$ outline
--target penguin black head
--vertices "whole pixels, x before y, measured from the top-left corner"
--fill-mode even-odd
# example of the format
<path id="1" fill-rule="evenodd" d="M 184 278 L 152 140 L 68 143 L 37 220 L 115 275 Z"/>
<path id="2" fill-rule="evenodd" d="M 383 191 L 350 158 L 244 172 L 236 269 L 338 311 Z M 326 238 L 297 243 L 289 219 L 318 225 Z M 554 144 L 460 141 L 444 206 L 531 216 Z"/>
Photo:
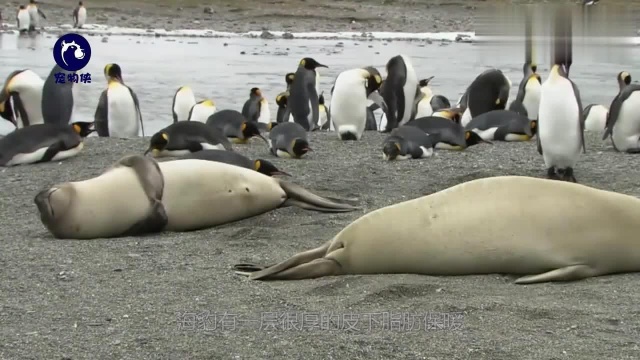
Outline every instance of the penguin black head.
<path id="1" fill-rule="evenodd" d="M 292 141 L 291 149 L 292 147 L 293 156 L 299 158 L 308 152 L 313 150 L 309 147 L 309 144 L 307 140 L 299 138 L 297 138 Z"/>
<path id="2" fill-rule="evenodd" d="M 74 131 L 79 134 L 82 138 L 86 137 L 90 134 L 95 131 L 93 122 L 75 122 L 71 124 Z"/>
<path id="3" fill-rule="evenodd" d="M 287 103 L 288 97 L 286 93 L 282 93 L 284 94 L 281 94 L 276 97 L 276 103 L 279 107 L 283 108 L 287 106 Z"/>
<path id="4" fill-rule="evenodd" d="M 20 5 L 19 8 L 20 10 L 24 10 L 25 8 L 25 6 L 24 5 Z"/>
<path id="5" fill-rule="evenodd" d="M 620 87 L 620 89 L 624 88 L 625 86 L 630 84 L 632 79 L 631 78 L 630 74 L 626 71 L 621 71 L 617 76 L 617 80 Z"/>
<path id="6" fill-rule="evenodd" d="M 79 1 L 78 5 L 81 6 L 83 6 L 83 2 L 81 1 Z"/>
<path id="7" fill-rule="evenodd" d="M 158 152 L 163 150 L 167 146 L 169 139 L 168 133 L 162 131 L 153 135 L 150 140 L 150 144 L 149 148 L 145 151 L 144 155 L 147 155 L 150 151 L 154 155 Z"/>
<path id="8" fill-rule="evenodd" d="M 123 81 L 122 73 L 121 68 L 118 64 L 112 63 L 111 64 L 107 64 L 104 69 L 104 73 L 106 78 L 107 78 L 107 81 L 113 80 L 117 80 L 117 81 L 122 83 Z"/>
<path id="9" fill-rule="evenodd" d="M 241 126 L 241 130 L 244 137 L 246 139 L 256 136 L 267 142 L 267 140 L 262 136 L 258 127 L 256 123 L 248 121 L 244 121 Z"/>
<path id="10" fill-rule="evenodd" d="M 36 4 L 36 0 L 30 0 L 30 4 Z"/>
<path id="11" fill-rule="evenodd" d="M 425 79 L 420 80 L 419 82 L 419 86 L 422 87 L 428 86 L 429 82 L 435 77 L 433 76 L 432 76 Z"/>
<path id="12" fill-rule="evenodd" d="M 285 81 L 288 86 L 292 84 L 295 78 L 295 73 L 287 73 L 285 76 Z"/>
<path id="13" fill-rule="evenodd" d="M 328 66 L 318 63 L 315 59 L 309 57 L 305 57 L 307 58 L 304 58 L 300 61 L 299 66 L 303 67 L 308 70 L 313 70 L 319 67 L 329 68 L 328 67 Z"/>
<path id="14" fill-rule="evenodd" d="M 262 97 L 262 94 L 260 89 L 256 87 L 252 88 L 251 87 L 250 93 L 250 97 L 254 97 L 254 96 L 258 97 Z"/>
<path id="15" fill-rule="evenodd" d="M 383 149 L 383 153 L 386 159 L 390 161 L 395 160 L 400 154 L 402 148 L 400 143 L 397 139 L 389 138 L 384 144 Z"/>
<path id="16" fill-rule="evenodd" d="M 291 175 L 285 172 L 278 169 L 275 165 L 268 161 L 263 159 L 256 159 L 254 162 L 254 170 L 255 170 L 265 175 L 270 176 L 278 175 L 291 176 Z"/>
<path id="17" fill-rule="evenodd" d="M 492 144 L 492 143 L 481 138 L 478 134 L 473 131 L 465 131 L 465 135 L 466 145 L 467 147 L 479 144 L 480 143 Z"/>
<path id="18" fill-rule="evenodd" d="M 381 76 L 378 70 L 373 67 L 369 66 L 364 68 L 366 71 L 365 85 L 367 92 L 367 96 L 374 92 L 374 91 L 379 90 L 381 86 L 383 81 Z"/>

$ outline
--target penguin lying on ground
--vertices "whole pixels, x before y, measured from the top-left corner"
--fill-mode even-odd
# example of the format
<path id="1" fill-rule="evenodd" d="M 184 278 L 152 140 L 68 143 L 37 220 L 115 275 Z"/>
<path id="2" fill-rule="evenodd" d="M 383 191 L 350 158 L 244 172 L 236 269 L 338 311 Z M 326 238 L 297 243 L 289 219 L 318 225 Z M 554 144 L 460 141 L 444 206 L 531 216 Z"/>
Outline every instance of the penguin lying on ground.
<path id="1" fill-rule="evenodd" d="M 483 140 L 479 135 L 474 132 L 469 130 L 465 130 L 463 126 L 455 122 L 445 118 L 437 116 L 430 116 L 410 121 L 407 125 L 413 126 L 420 129 L 429 135 L 437 135 L 436 149 L 459 150 L 463 150 L 471 146 L 481 143 L 491 144 L 491 142 Z"/>
<path id="2" fill-rule="evenodd" d="M 309 145 L 307 132 L 300 124 L 293 122 L 285 122 L 280 124 L 279 124 L 271 130 L 268 141 L 270 152 L 278 157 L 291 158 L 300 158 L 312 150 Z"/>
<path id="3" fill-rule="evenodd" d="M 197 159 L 220 162 L 238 166 L 254 170 L 268 176 L 282 175 L 287 176 L 292 176 L 289 174 L 280 170 L 273 164 L 267 160 L 261 159 L 251 160 L 243 155 L 235 151 L 219 150 L 211 149 L 213 150 L 202 150 L 197 152 L 184 155 L 179 159 Z"/>
<path id="4" fill-rule="evenodd" d="M 603 137 L 603 140 L 610 136 L 613 146 L 616 151 L 636 154 L 640 153 L 640 85 L 636 84 L 631 84 L 631 77 L 628 72 L 624 71 L 618 74 L 619 92 L 613 100 L 609 108 L 608 116 L 606 122 L 606 130 Z"/>
<path id="5" fill-rule="evenodd" d="M 150 140 L 150 145 L 143 155 L 147 155 L 150 151 L 154 157 L 181 156 L 207 149 L 215 149 L 232 151 L 232 146 L 228 139 L 217 129 L 213 127 L 197 121 L 179 121 L 172 124 L 153 135 Z"/>
<path id="6" fill-rule="evenodd" d="M 246 144 L 251 137 L 258 137 L 267 142 L 267 141 L 261 134 L 257 122 L 247 120 L 243 114 L 235 110 L 226 109 L 215 113 L 208 118 L 206 122 L 206 126 L 211 126 L 217 129 L 233 143 L 240 144 Z"/>
<path id="7" fill-rule="evenodd" d="M 178 121 L 184 121 L 189 119 L 189 114 L 192 108 L 196 103 L 195 95 L 191 88 L 187 86 L 182 86 L 178 88 L 174 95 L 172 103 L 172 115 L 174 123 Z"/>
<path id="8" fill-rule="evenodd" d="M 506 141 L 529 141 L 535 135 L 537 128 L 537 120 L 530 120 L 525 116 L 509 110 L 493 110 L 475 117 L 468 123 L 465 129 L 476 132 L 484 140 L 489 141 L 493 140 Z"/>
<path id="9" fill-rule="evenodd" d="M 0 138 L 0 166 L 11 166 L 25 164 L 29 164 L 52 161 L 58 161 L 70 158 L 77 155 L 84 148 L 83 139 L 94 131 L 92 122 L 75 122 L 74 123 L 65 125 L 57 124 L 38 124 L 18 129 L 8 134 L 4 137 Z"/>
<path id="10" fill-rule="evenodd" d="M 395 160 L 401 160 L 433 157 L 435 145 L 439 142 L 439 135 L 428 135 L 420 129 L 409 125 L 404 125 L 392 130 L 383 143 L 383 158 L 390 161 Z"/>

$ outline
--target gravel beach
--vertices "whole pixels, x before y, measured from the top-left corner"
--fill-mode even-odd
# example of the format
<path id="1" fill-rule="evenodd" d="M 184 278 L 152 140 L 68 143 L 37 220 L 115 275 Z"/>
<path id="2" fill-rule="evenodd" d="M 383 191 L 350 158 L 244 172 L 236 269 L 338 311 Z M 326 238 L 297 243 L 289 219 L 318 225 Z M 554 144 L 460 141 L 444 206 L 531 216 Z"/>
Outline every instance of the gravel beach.
<path id="1" fill-rule="evenodd" d="M 93 177 L 125 154 L 143 152 L 148 139 L 128 140 L 89 138 L 83 154 L 63 162 L 10 168 L 1 170 L 0 217 L 4 222 L 0 256 L 3 279 L 0 283 L 0 359 L 473 359 L 637 359 L 639 354 L 640 319 L 636 305 L 640 296 L 635 287 L 639 275 L 631 274 L 593 278 L 573 283 L 518 286 L 507 276 L 434 277 L 413 275 L 346 276 L 287 282 L 251 282 L 233 273 L 231 266 L 238 262 L 275 263 L 303 250 L 318 246 L 361 215 L 378 208 L 434 192 L 474 178 L 511 174 L 544 177 L 544 163 L 535 150 L 535 142 L 479 145 L 462 152 L 439 151 L 434 158 L 387 163 L 381 159 L 382 134 L 368 131 L 361 142 L 341 142 L 331 133 L 312 133 L 311 144 L 316 151 L 304 160 L 274 159 L 258 139 L 247 145 L 235 145 L 236 150 L 252 158 L 264 157 L 293 175 L 292 181 L 322 195 L 358 198 L 363 210 L 344 214 L 323 214 L 295 208 L 282 208 L 260 216 L 208 230 L 185 233 L 166 233 L 145 237 L 87 241 L 54 240 L 40 222 L 32 199 L 37 191 L 58 182 Z M 587 134 L 587 151 L 576 168 L 577 180 L 587 185 L 639 196 L 640 157 L 616 153 L 595 134 Z M 311 328 L 312 318 L 341 319 L 337 324 Z M 405 327 L 383 328 L 384 318 L 392 320 L 405 315 Z M 273 324 L 273 317 L 287 315 L 289 323 Z M 407 317 L 418 323 L 408 327 Z M 188 323 L 198 314 L 200 321 Z"/>

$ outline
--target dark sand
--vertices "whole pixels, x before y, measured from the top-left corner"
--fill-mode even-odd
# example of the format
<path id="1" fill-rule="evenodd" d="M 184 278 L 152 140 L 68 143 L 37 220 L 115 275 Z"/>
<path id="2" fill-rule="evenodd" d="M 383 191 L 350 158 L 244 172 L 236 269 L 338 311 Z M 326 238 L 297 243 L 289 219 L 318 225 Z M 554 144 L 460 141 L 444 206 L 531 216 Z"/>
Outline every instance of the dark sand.
<path id="1" fill-rule="evenodd" d="M 312 133 L 312 145 L 316 151 L 304 160 L 273 159 L 259 140 L 235 149 L 253 158 L 264 157 L 295 176 L 291 180 L 320 194 L 359 199 L 364 209 L 353 213 L 329 215 L 288 207 L 218 228 L 188 233 L 165 233 L 142 238 L 84 241 L 54 240 L 40 222 L 32 199 L 38 190 L 58 182 L 93 177 L 125 154 L 143 152 L 148 140 L 88 139 L 86 148 L 78 157 L 62 162 L 10 168 L 0 172 L 3 189 L 0 202 L 0 217 L 3 221 L 0 266 L 3 271 L 0 286 L 0 359 L 472 359 L 637 359 L 639 355 L 638 275 L 631 274 L 601 277 L 572 283 L 520 286 L 512 284 L 513 278 L 496 275 L 446 278 L 412 275 L 347 276 L 288 282 L 252 282 L 233 273 L 231 265 L 241 262 L 273 263 L 321 244 L 363 213 L 394 203 L 428 194 L 474 178 L 511 174 L 543 177 L 545 164 L 535 150 L 535 142 L 480 145 L 461 152 L 439 151 L 435 158 L 391 163 L 381 160 L 382 134 L 367 132 L 362 142 L 341 142 L 330 133 Z M 594 134 L 587 134 L 588 149 L 576 169 L 577 180 L 586 185 L 639 195 L 640 157 L 615 153 Z M 388 322 L 392 329 L 369 323 L 372 312 L 374 321 L 383 321 L 382 316 L 414 316 L 431 312 L 430 330 L 424 330 L 424 320 L 412 330 Z M 313 316 L 339 320 L 343 323 L 313 329 Z M 288 324 L 272 325 L 272 316 L 292 316 Z M 179 324 L 197 313 L 205 318 L 197 324 Z M 450 320 L 438 330 L 432 329 L 446 315 Z"/>

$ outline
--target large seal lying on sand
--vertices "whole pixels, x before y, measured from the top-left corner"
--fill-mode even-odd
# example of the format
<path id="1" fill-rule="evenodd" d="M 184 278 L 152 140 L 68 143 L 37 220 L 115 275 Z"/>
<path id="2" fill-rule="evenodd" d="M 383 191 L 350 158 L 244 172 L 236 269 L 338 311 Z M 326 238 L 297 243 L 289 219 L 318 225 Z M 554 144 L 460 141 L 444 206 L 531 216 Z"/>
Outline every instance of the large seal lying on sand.
<path id="1" fill-rule="evenodd" d="M 278 264 L 265 267 L 247 264 L 235 265 L 236 272 L 255 280 L 305 279 L 336 275 L 359 274 L 408 273 L 430 275 L 467 275 L 495 273 L 521 275 L 515 282 L 520 285 L 553 281 L 570 281 L 608 274 L 640 271 L 640 199 L 631 196 L 592 188 L 578 184 L 518 176 L 507 176 L 480 179 L 457 185 L 433 194 L 375 210 L 354 221 L 321 247 L 300 253 Z"/>
<path id="2" fill-rule="evenodd" d="M 189 159 L 158 163 L 150 157 L 136 155 L 123 158 L 101 175 L 87 180 L 56 185 L 37 194 L 35 200 L 43 223 L 56 238 L 87 239 L 138 235 L 163 231 L 188 231 L 211 227 L 261 214 L 282 206 L 296 206 L 306 209 L 327 212 L 339 212 L 352 211 L 358 208 L 340 200 L 320 197 L 299 186 L 261 174 L 253 170 L 223 163 L 194 159 Z"/>

